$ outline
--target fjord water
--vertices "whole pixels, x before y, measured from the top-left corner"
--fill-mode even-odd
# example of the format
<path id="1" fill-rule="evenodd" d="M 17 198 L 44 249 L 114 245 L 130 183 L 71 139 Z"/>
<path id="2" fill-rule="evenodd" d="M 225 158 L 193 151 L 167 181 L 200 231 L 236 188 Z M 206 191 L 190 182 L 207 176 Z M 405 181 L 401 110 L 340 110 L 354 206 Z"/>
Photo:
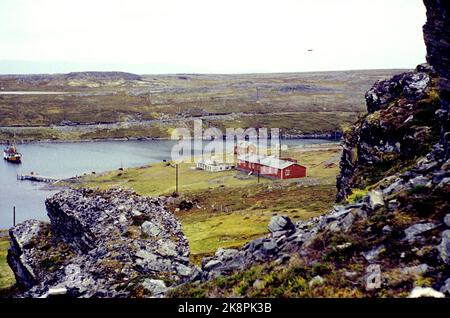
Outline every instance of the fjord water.
<path id="1" fill-rule="evenodd" d="M 47 197 L 58 191 L 50 188 L 43 183 L 17 180 L 17 175 L 33 173 L 54 178 L 66 178 L 86 173 L 103 172 L 120 168 L 136 167 L 164 160 L 170 160 L 171 151 L 175 142 L 168 140 L 161 141 L 155 140 L 153 141 L 113 141 L 69 143 L 38 143 L 18 145 L 19 150 L 23 155 L 23 164 L 13 164 L 3 160 L 0 164 L 0 229 L 6 229 L 12 226 L 13 221 L 12 210 L 14 205 L 16 209 L 16 223 L 31 219 L 47 220 L 44 202 Z M 283 144 L 290 146 L 296 146 L 304 144 L 318 144 L 330 141 L 321 139 L 300 139 L 298 140 L 284 140 Z"/>

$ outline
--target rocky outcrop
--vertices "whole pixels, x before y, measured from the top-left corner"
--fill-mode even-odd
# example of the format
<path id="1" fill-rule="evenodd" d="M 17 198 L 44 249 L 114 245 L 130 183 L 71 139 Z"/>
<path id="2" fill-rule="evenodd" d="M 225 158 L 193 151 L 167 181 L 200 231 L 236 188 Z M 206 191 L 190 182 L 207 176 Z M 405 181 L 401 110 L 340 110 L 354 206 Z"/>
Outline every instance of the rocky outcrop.
<path id="1" fill-rule="evenodd" d="M 432 65 L 439 77 L 439 94 L 441 102 L 441 110 L 439 114 L 442 126 L 441 135 L 441 142 L 444 146 L 447 159 L 450 155 L 449 150 L 450 135 L 449 133 L 450 127 L 449 123 L 450 101 L 450 7 L 446 1 L 438 0 L 423 0 L 427 10 L 427 21 L 423 28 L 425 42 L 427 50 L 427 62 Z"/>
<path id="2" fill-rule="evenodd" d="M 345 199 L 352 193 L 353 189 L 363 189 L 367 186 L 376 182 L 398 170 L 409 166 L 419 157 L 429 152 L 433 144 L 438 141 L 440 126 L 435 113 L 439 108 L 439 100 L 437 92 L 435 75 L 430 67 L 426 65 L 419 65 L 415 71 L 397 75 L 390 79 L 377 82 L 366 94 L 368 114 L 357 122 L 350 130 L 345 133 L 343 141 L 343 152 L 340 164 L 340 173 L 337 179 L 337 202 Z"/>
<path id="3" fill-rule="evenodd" d="M 116 190 L 100 191 L 81 189 L 63 191 L 48 199 L 46 203 L 50 224 L 37 221 L 28 221 L 18 225 L 10 230 L 11 247 L 8 253 L 8 261 L 15 274 L 17 282 L 23 289 L 22 296 L 38 297 L 65 294 L 75 297 L 104 297 L 159 296 L 168 288 L 196 277 L 197 269 L 190 263 L 188 242 L 182 232 L 180 224 L 164 206 L 161 200 L 141 197 L 130 191 Z"/>
<path id="4" fill-rule="evenodd" d="M 418 72 L 409 72 L 393 76 L 391 79 L 379 81 L 370 89 L 366 92 L 365 97 L 367 105 L 367 109 L 369 113 L 374 113 L 397 99 L 402 98 L 406 99 L 408 101 L 416 101 L 421 99 L 424 95 L 431 82 L 431 77 L 428 75 L 432 73 L 431 67 L 425 65 L 421 65 L 417 68 Z"/>
<path id="5" fill-rule="evenodd" d="M 427 49 L 427 60 L 429 65 L 419 65 L 415 71 L 397 75 L 388 80 L 377 82 L 366 94 L 366 99 L 368 114 L 356 123 L 354 127 L 345 134 L 343 144 L 343 153 L 340 166 L 341 172 L 337 179 L 337 201 L 343 200 L 351 194 L 353 188 L 363 188 L 389 174 L 407 167 L 416 159 L 430 151 L 431 146 L 439 139 L 444 151 L 445 158 L 449 158 L 449 143 L 450 137 L 449 128 L 450 94 L 450 10 L 448 4 L 440 0 L 423 0 L 427 10 L 427 21 L 423 28 L 425 42 Z"/>

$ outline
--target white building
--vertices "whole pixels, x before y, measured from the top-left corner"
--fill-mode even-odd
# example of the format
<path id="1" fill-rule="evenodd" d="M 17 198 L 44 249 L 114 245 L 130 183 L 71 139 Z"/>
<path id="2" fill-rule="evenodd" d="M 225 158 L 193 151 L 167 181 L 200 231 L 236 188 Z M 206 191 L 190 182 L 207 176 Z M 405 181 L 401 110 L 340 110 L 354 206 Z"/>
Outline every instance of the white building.
<path id="1" fill-rule="evenodd" d="M 196 167 L 197 169 L 204 170 L 210 172 L 218 172 L 223 171 L 230 170 L 234 168 L 234 165 L 222 163 L 214 160 L 201 160 L 197 162 Z"/>

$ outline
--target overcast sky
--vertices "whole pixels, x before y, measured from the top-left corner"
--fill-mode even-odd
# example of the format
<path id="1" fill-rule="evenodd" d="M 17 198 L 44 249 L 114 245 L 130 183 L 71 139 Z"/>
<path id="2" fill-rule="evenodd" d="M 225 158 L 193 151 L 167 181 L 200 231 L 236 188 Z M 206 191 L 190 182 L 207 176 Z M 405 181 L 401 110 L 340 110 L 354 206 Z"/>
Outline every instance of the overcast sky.
<path id="1" fill-rule="evenodd" d="M 119 70 L 140 73 L 176 73 L 187 72 L 220 73 L 278 72 L 391 68 L 412 68 L 425 61 L 425 47 L 423 42 L 422 27 L 425 21 L 425 8 L 421 0 L 187 0 L 0 0 L 0 73 L 46 73 L 91 70 Z"/>

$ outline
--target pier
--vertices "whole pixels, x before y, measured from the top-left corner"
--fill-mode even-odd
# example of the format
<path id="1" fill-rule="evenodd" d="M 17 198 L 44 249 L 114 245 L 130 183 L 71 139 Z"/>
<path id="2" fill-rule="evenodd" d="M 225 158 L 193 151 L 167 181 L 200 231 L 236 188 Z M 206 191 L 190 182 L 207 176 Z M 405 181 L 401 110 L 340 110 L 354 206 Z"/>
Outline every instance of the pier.
<path id="1" fill-rule="evenodd" d="M 44 176 L 32 174 L 20 174 L 22 175 L 17 175 L 17 180 L 26 180 L 38 182 L 50 183 L 54 183 L 61 180 L 51 177 Z"/>

